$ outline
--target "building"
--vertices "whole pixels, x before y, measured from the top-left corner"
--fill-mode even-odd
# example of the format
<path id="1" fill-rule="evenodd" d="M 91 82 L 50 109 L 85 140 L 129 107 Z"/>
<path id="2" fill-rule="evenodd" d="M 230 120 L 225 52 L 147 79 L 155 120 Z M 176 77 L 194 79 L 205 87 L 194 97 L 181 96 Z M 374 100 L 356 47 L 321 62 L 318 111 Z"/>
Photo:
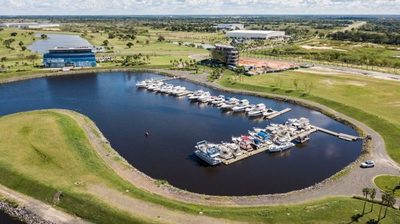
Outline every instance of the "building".
<path id="1" fill-rule="evenodd" d="M 52 50 L 49 50 L 49 52 L 44 54 L 43 61 L 44 67 L 49 68 L 53 68 L 76 67 L 96 67 L 96 59 L 94 54 L 91 48 L 83 47 L 81 48 L 56 48 Z"/>
<path id="2" fill-rule="evenodd" d="M 216 45 L 212 52 L 211 51 L 212 59 L 218 61 L 227 65 L 237 66 L 239 61 L 239 52 L 235 47 L 226 45 Z"/>
<path id="3" fill-rule="evenodd" d="M 226 37 L 233 38 L 231 39 L 251 40 L 255 40 L 260 39 L 258 40 L 277 39 L 283 39 L 287 38 L 284 31 L 274 31 L 256 30 L 233 30 L 235 31 L 230 31 L 226 33 Z"/>
<path id="4" fill-rule="evenodd" d="M 35 29 L 52 28 L 57 28 L 61 25 L 60 24 L 52 23 L 41 23 L 31 22 L 27 22 L 25 23 L 2 23 L 1 22 L 0 27 L 6 28 L 10 28 L 27 29 Z"/>
<path id="5" fill-rule="evenodd" d="M 213 27 L 220 30 L 241 30 L 245 29 L 244 24 L 217 24 L 217 25 Z"/>

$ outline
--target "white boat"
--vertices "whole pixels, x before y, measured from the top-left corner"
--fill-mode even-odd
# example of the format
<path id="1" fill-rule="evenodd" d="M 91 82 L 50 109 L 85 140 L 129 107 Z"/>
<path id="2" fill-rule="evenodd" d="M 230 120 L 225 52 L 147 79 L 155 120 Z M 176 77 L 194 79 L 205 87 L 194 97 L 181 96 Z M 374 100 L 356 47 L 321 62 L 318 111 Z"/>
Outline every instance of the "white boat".
<path id="1" fill-rule="evenodd" d="M 258 117 L 263 116 L 264 110 L 253 110 L 248 112 L 247 111 L 247 115 L 250 117 Z"/>
<path id="2" fill-rule="evenodd" d="M 192 101 L 197 101 L 197 100 L 204 92 L 203 90 L 200 90 L 196 91 L 193 93 L 189 95 L 188 99 Z"/>
<path id="3" fill-rule="evenodd" d="M 223 159 L 228 160 L 234 157 L 233 153 L 232 153 L 230 148 L 226 147 L 224 144 L 220 144 L 222 145 L 219 145 L 220 153 L 219 157 Z"/>
<path id="4" fill-rule="evenodd" d="M 247 112 L 248 112 L 256 110 L 264 110 L 266 109 L 266 105 L 262 103 L 254 105 L 252 105 L 244 110 Z"/>
<path id="5" fill-rule="evenodd" d="M 273 114 L 277 112 L 275 111 L 270 108 L 267 109 L 263 111 L 263 116 L 268 116 Z"/>
<path id="6" fill-rule="evenodd" d="M 233 107 L 232 108 L 233 111 L 236 112 L 240 112 L 245 111 L 246 108 L 249 107 L 249 101 L 245 99 L 244 100 L 240 100 L 238 105 L 237 105 Z"/>
<path id="7" fill-rule="evenodd" d="M 233 143 L 223 143 L 226 147 L 230 149 L 233 154 L 234 158 L 235 157 L 239 156 L 243 154 L 243 152 L 237 144 Z"/>
<path id="8" fill-rule="evenodd" d="M 144 88 L 149 84 L 145 81 L 141 81 L 137 83 L 136 82 L 136 87 L 140 88 Z"/>
<path id="9" fill-rule="evenodd" d="M 220 150 L 217 144 L 211 144 L 206 141 L 201 141 L 197 143 L 198 144 L 194 147 L 198 150 L 195 150 L 195 155 L 199 157 L 201 159 L 206 162 L 210 165 L 214 166 L 220 164 L 222 161 L 220 157 Z"/>
<path id="10" fill-rule="evenodd" d="M 239 104 L 239 100 L 235 98 L 230 98 L 229 100 L 224 102 L 220 107 L 221 110 L 230 110 L 235 106 Z"/>
<path id="11" fill-rule="evenodd" d="M 291 142 L 287 142 L 279 145 L 273 144 L 269 147 L 268 151 L 271 152 L 281 152 L 286 150 L 294 146 L 295 146 L 295 144 Z"/>
<path id="12" fill-rule="evenodd" d="M 219 104 L 223 102 L 225 102 L 225 97 L 224 95 L 220 95 L 216 97 L 211 101 L 211 104 L 215 105 Z"/>
<path id="13" fill-rule="evenodd" d="M 200 102 L 205 103 L 209 101 L 211 97 L 211 94 L 209 92 L 205 92 L 200 96 L 199 96 L 197 100 Z"/>

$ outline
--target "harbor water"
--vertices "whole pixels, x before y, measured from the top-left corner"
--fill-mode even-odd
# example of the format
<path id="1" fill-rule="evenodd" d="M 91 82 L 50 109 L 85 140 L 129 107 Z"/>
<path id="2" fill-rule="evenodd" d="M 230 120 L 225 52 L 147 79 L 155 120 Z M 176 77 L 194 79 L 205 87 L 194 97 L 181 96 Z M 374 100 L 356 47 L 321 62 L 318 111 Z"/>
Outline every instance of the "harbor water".
<path id="1" fill-rule="evenodd" d="M 307 117 L 313 125 L 334 131 L 354 135 L 358 135 L 353 129 L 318 112 L 301 106 L 275 100 L 245 95 L 227 93 L 182 80 L 172 80 L 167 83 L 184 86 L 190 90 L 204 89 L 214 95 L 223 95 L 247 99 L 252 103 L 263 103 L 277 111 L 290 107 L 291 111 L 275 118 L 270 121 L 266 120 L 249 119 L 244 113 L 221 112 L 218 108 L 202 104 L 192 103 L 186 99 L 150 92 L 144 89 L 138 89 L 134 86 L 139 81 L 150 78 L 164 78 L 160 75 L 149 73 L 113 72 L 33 79 L 0 85 L 0 116 L 17 112 L 51 108 L 63 108 L 73 110 L 88 116 L 95 122 L 116 151 L 135 167 L 153 178 L 165 180 L 176 187 L 190 191 L 214 195 L 249 195 L 275 193 L 281 193 L 304 188 L 319 182 L 331 176 L 355 160 L 361 153 L 362 143 L 345 141 L 333 136 L 320 132 L 313 133 L 310 140 L 281 153 L 261 153 L 230 165 L 209 166 L 193 154 L 197 141 L 206 140 L 217 143 L 230 141 L 232 136 L 240 136 L 253 127 L 264 127 L 271 123 L 283 123 L 289 118 Z"/>

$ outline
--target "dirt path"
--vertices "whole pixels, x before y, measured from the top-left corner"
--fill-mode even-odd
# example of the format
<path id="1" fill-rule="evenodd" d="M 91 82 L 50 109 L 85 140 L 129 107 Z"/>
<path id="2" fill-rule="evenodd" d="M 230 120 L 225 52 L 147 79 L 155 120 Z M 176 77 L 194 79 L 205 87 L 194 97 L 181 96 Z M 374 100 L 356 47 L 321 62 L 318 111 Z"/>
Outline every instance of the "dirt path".
<path id="1" fill-rule="evenodd" d="M 386 152 L 383 139 L 380 135 L 367 126 L 349 117 L 322 105 L 302 100 L 296 101 L 313 106 L 316 106 L 336 116 L 344 119 L 359 127 L 372 137 L 371 146 L 371 151 L 365 159 L 372 159 L 376 161 L 376 167 L 372 169 L 362 169 L 358 167 L 360 162 L 359 160 L 351 165 L 349 173 L 339 178 L 334 179 L 330 179 L 305 189 L 282 194 L 276 194 L 252 196 L 210 196 L 189 192 L 167 185 L 157 185 L 153 179 L 133 167 L 126 162 L 117 162 L 111 158 L 118 155 L 113 149 L 111 153 L 104 149 L 104 144 L 108 142 L 104 137 L 98 138 L 98 135 L 102 136 L 100 130 L 86 127 L 88 125 L 83 125 L 84 129 L 96 147 L 99 153 L 109 166 L 118 173 L 121 177 L 142 189 L 168 198 L 185 202 L 209 205 L 236 206 L 280 205 L 291 203 L 301 203 L 313 200 L 323 199 L 327 197 L 360 195 L 363 187 L 374 187 L 373 182 L 373 178 L 378 175 L 387 174 L 398 175 L 400 171 L 399 164 L 390 159 Z M 186 79 L 215 88 L 226 89 L 214 83 L 206 83 L 207 74 L 192 74 L 186 71 L 154 70 L 157 72 L 166 73 Z M 255 94 L 255 93 L 244 91 L 228 90 L 233 92 L 249 94 Z M 274 97 L 287 99 L 287 97 L 278 96 L 274 95 Z M 84 118 L 82 117 L 77 120 L 82 124 L 80 120 Z M 378 194 L 377 199 L 381 196 Z"/>
<path id="2" fill-rule="evenodd" d="M 16 201 L 20 206 L 24 207 L 36 215 L 44 219 L 45 220 L 59 224 L 82 224 L 89 223 L 77 217 L 71 215 L 62 211 L 58 210 L 47 204 L 35 199 L 0 185 L 0 194 L 11 200 Z"/>

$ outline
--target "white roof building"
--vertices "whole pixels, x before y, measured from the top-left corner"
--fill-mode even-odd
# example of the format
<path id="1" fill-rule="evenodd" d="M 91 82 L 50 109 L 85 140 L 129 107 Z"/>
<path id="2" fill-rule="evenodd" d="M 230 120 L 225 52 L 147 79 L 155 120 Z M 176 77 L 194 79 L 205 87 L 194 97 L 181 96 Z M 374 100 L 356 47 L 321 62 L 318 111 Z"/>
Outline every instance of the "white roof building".
<path id="1" fill-rule="evenodd" d="M 61 25 L 54 23 L 41 23 L 31 22 L 28 22 L 24 23 L 2 23 L 1 22 L 0 27 L 12 28 L 27 29 L 36 29 L 49 28 L 53 28 L 58 27 Z"/>
<path id="2" fill-rule="evenodd" d="M 216 29 L 227 30 L 243 30 L 244 28 L 244 24 L 216 24 L 218 25 L 214 26 Z"/>
<path id="3" fill-rule="evenodd" d="M 235 31 L 230 31 L 226 33 L 226 36 L 230 38 L 237 39 L 276 39 L 283 38 L 287 37 L 284 31 L 276 31 L 258 30 L 233 30 Z"/>

